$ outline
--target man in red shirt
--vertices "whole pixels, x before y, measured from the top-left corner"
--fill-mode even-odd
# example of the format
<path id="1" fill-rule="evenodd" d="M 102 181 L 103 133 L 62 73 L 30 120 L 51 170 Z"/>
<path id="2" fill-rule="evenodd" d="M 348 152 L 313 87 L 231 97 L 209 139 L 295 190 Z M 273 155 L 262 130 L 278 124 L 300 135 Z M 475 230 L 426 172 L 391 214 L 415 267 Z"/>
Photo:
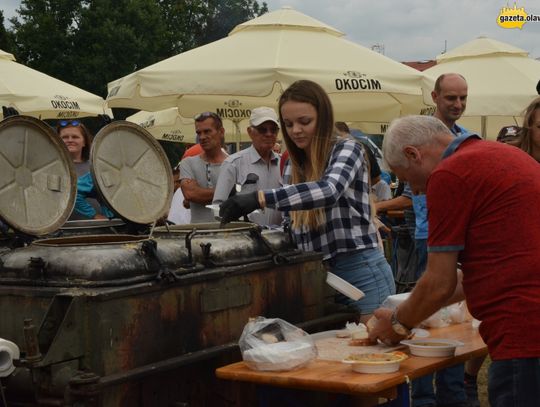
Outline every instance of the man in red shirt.
<path id="1" fill-rule="evenodd" d="M 531 213 L 531 208 L 540 207 L 540 167 L 536 161 L 519 149 L 499 143 L 480 140 L 477 135 L 466 135 L 455 138 L 444 124 L 434 117 L 410 116 L 393 121 L 385 136 L 383 146 L 385 160 L 400 179 L 409 182 L 413 192 L 426 192 L 429 224 L 427 269 L 408 299 L 396 310 L 380 309 L 374 312 L 378 320 L 369 337 L 391 342 L 400 341 L 413 327 L 445 305 L 465 298 L 473 316 L 482 321 L 479 332 L 487 345 L 492 359 L 489 378 L 489 398 L 492 407 L 535 406 L 540 398 L 540 216 Z M 459 261 L 463 272 L 463 282 L 459 282 L 457 267 Z"/>

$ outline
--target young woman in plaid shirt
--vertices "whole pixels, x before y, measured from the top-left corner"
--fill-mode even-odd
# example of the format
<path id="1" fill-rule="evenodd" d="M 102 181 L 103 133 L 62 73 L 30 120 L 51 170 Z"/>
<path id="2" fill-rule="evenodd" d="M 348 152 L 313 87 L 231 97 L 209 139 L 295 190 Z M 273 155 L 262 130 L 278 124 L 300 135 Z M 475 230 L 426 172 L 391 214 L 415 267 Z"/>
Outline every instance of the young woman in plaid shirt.
<path id="1" fill-rule="evenodd" d="M 303 250 L 321 252 L 329 270 L 365 292 L 365 297 L 356 302 L 339 294 L 336 300 L 355 307 L 361 315 L 361 321 L 366 321 L 388 295 L 394 294 L 395 288 L 391 269 L 378 245 L 376 231 L 373 225 L 369 196 L 369 172 L 361 144 L 351 140 L 337 140 L 334 134 L 334 123 L 332 106 L 327 94 L 318 84 L 303 79 L 291 85 L 280 97 L 279 108 L 281 127 L 290 158 L 284 170 L 284 183 L 289 185 L 276 189 L 261 191 L 245 195 L 238 195 L 223 203 L 220 210 L 223 222 L 228 222 L 259 208 L 270 207 L 289 213 L 291 231 L 298 247 Z"/>

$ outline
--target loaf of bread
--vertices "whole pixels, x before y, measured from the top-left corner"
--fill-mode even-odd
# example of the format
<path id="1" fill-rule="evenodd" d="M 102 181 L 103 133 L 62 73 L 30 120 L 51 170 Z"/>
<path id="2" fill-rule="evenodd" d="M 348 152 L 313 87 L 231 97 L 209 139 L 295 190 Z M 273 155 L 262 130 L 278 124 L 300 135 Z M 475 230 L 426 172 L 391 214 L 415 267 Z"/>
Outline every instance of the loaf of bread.
<path id="1" fill-rule="evenodd" d="M 361 330 L 353 331 L 352 334 L 352 338 L 349 342 L 349 346 L 369 346 L 376 345 L 376 341 L 371 341 L 368 334 L 367 329 L 363 329 Z"/>
<path id="2" fill-rule="evenodd" d="M 278 338 L 274 335 L 269 333 L 265 333 L 261 335 L 261 339 L 266 343 L 270 344 L 279 342 Z"/>

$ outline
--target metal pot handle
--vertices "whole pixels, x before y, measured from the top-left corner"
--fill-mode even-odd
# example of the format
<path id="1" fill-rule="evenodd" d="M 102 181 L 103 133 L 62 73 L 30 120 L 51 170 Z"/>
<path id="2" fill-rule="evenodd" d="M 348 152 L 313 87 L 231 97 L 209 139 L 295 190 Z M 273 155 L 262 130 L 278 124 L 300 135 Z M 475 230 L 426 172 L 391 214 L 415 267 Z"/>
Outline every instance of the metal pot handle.
<path id="1" fill-rule="evenodd" d="M 254 237 L 261 241 L 263 245 L 267 248 L 271 255 L 272 260 L 275 265 L 281 265 L 286 264 L 290 261 L 288 258 L 282 255 L 274 249 L 267 239 L 262 235 L 262 229 L 259 225 L 259 227 L 255 228 L 250 231 Z"/>
<path id="2" fill-rule="evenodd" d="M 146 255 L 151 258 L 157 263 L 158 267 L 156 278 L 159 281 L 163 281 L 171 283 L 178 279 L 174 272 L 168 269 L 164 268 L 163 263 L 158 252 L 157 247 L 157 243 L 154 239 L 150 239 L 142 242 L 142 252 Z"/>

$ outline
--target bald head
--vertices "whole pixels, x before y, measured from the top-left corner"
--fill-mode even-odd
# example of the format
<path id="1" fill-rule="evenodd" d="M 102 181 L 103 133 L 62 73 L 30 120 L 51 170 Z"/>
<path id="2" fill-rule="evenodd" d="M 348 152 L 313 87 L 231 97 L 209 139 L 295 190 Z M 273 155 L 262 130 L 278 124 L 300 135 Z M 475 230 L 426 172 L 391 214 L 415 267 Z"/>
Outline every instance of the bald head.
<path id="1" fill-rule="evenodd" d="M 466 106 L 468 92 L 468 88 L 466 80 L 462 75 L 455 73 L 448 73 L 440 76 L 436 80 L 434 89 L 432 92 L 432 98 L 437 107 L 434 116 L 441 120 L 448 128 L 452 128 L 457 120 L 461 117 L 465 110 Z"/>
<path id="2" fill-rule="evenodd" d="M 436 80 L 434 87 L 434 92 L 440 93 L 441 92 L 441 88 L 444 86 L 443 83 L 446 79 L 450 81 L 458 80 L 459 82 L 460 78 L 467 86 L 465 78 L 460 74 L 456 73 L 444 73 L 446 74 L 441 74 Z"/>

